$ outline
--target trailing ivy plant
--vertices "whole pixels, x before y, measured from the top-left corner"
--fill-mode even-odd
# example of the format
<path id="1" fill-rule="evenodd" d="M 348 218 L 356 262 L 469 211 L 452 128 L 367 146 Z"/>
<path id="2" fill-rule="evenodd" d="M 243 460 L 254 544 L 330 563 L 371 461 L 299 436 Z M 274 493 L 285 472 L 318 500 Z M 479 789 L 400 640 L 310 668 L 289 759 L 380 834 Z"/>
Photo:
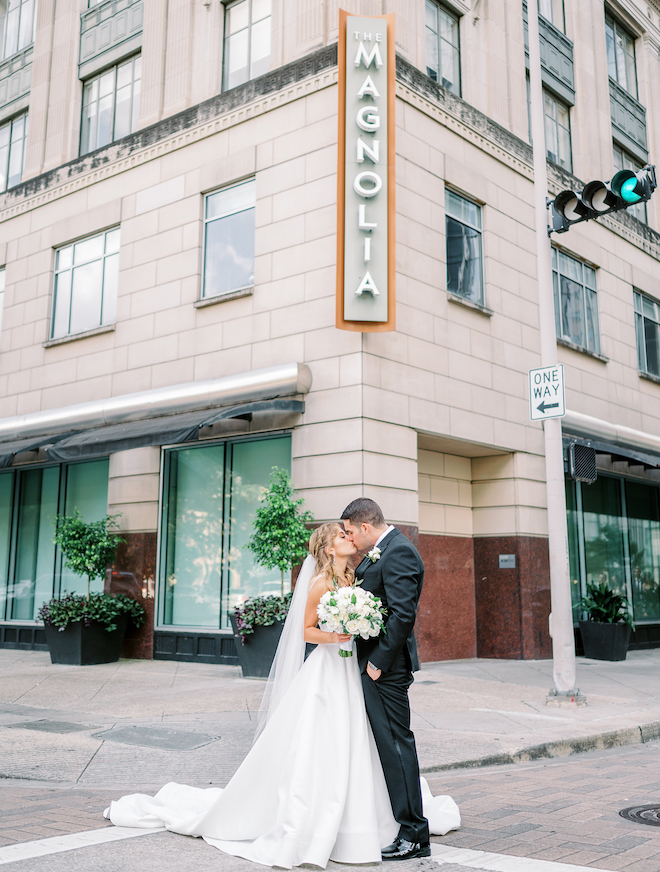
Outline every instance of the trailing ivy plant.
<path id="1" fill-rule="evenodd" d="M 625 596 L 612 592 L 604 581 L 599 583 L 587 583 L 585 596 L 581 598 L 576 607 L 588 613 L 588 620 L 603 623 L 616 623 L 623 620 L 634 630 L 635 626 L 631 612 L 629 602 Z"/>
<path id="2" fill-rule="evenodd" d="M 273 467 L 268 487 L 263 495 L 262 503 L 257 510 L 253 526 L 253 533 L 246 546 L 253 552 L 256 563 L 270 569 L 279 569 L 281 576 L 281 587 L 280 598 L 284 600 L 284 571 L 291 571 L 293 565 L 307 555 L 310 532 L 305 525 L 314 523 L 312 512 L 300 510 L 305 500 L 297 499 L 288 473 L 284 470 Z"/>
<path id="3" fill-rule="evenodd" d="M 90 601 L 90 585 L 93 580 L 105 577 L 107 568 L 114 558 L 118 544 L 125 541 L 116 534 L 118 514 L 109 515 L 96 522 L 85 522 L 76 508 L 71 516 L 57 515 L 55 519 L 56 530 L 53 542 L 61 548 L 67 566 L 74 574 L 87 577 L 87 600 Z"/>
<path id="4" fill-rule="evenodd" d="M 112 595 L 93 593 L 88 597 L 69 593 L 58 599 L 52 599 L 41 606 L 38 616 L 47 625 L 56 627 L 63 632 L 68 624 L 81 621 L 88 627 L 93 620 L 103 625 L 107 632 L 117 629 L 117 618 L 126 613 L 138 629 L 144 621 L 144 609 L 137 601 L 123 594 Z"/>

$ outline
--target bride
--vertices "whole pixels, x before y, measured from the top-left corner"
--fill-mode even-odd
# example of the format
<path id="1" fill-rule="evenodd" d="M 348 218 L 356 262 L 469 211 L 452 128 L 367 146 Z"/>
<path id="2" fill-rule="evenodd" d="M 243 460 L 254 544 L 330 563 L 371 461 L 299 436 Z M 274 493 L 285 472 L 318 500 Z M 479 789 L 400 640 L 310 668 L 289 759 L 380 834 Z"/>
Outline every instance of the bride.
<path id="1" fill-rule="evenodd" d="M 399 829 L 392 811 L 383 771 L 367 716 L 356 656 L 339 657 L 338 646 L 352 637 L 319 629 L 316 610 L 322 595 L 334 587 L 352 584 L 354 575 L 347 560 L 356 550 L 340 524 L 324 524 L 311 535 L 308 555 L 300 574 L 261 705 L 258 728 L 253 747 L 225 789 L 200 789 L 173 783 L 166 784 L 154 797 L 134 793 L 111 804 L 104 814 L 116 826 L 163 827 L 173 832 L 200 837 L 226 853 L 268 866 L 290 867 L 311 864 L 325 868 L 329 859 L 349 864 L 379 862 L 382 848 L 393 841 Z M 424 809 L 432 833 L 442 835 L 460 825 L 459 809 L 449 797 L 433 797 L 423 781 Z M 304 658 L 306 641 L 318 645 L 305 662 Z"/>

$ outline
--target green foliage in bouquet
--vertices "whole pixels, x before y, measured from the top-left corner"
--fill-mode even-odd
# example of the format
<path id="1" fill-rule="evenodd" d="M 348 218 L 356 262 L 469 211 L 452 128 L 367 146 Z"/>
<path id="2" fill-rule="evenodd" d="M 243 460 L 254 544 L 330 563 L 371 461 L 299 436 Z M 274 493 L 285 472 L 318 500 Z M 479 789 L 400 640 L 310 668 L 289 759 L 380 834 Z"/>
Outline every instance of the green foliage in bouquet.
<path id="1" fill-rule="evenodd" d="M 577 607 L 587 612 L 588 620 L 603 623 L 616 623 L 623 620 L 634 630 L 635 626 L 627 599 L 624 595 L 615 593 L 609 589 L 605 582 L 598 583 L 587 583 L 587 594 L 578 602 Z"/>

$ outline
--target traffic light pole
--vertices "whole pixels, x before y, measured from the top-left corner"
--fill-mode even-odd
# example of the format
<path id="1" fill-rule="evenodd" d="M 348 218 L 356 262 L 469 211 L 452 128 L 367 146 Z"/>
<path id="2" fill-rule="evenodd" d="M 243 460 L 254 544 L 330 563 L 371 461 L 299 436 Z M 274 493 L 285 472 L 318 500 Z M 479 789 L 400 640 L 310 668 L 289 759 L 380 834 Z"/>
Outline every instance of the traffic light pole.
<path id="1" fill-rule="evenodd" d="M 568 554 L 566 507 L 561 418 L 549 418 L 543 422 L 545 442 L 547 504 L 551 599 L 550 632 L 552 638 L 554 691 L 549 695 L 548 702 L 577 701 L 575 651 Z M 551 258 L 551 245 L 548 233 L 547 173 L 537 0 L 528 0 L 529 55 L 530 59 L 530 104 L 534 162 L 534 187 L 540 332 L 542 367 L 557 365 L 557 350 Z M 584 702 L 584 695 L 579 695 L 580 702 Z"/>

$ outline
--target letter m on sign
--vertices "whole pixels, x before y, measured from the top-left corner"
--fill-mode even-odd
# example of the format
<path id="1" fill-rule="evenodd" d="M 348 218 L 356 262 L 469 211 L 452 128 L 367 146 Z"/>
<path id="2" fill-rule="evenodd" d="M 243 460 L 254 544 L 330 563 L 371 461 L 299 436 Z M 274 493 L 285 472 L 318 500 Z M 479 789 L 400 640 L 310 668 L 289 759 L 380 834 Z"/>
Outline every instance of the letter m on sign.
<path id="1" fill-rule="evenodd" d="M 383 64 L 378 43 L 374 44 L 370 54 L 368 54 L 363 42 L 360 41 L 354 64 L 357 68 L 363 61 L 365 68 L 369 68 L 371 64 L 375 61 L 375 67 L 380 68 Z"/>

